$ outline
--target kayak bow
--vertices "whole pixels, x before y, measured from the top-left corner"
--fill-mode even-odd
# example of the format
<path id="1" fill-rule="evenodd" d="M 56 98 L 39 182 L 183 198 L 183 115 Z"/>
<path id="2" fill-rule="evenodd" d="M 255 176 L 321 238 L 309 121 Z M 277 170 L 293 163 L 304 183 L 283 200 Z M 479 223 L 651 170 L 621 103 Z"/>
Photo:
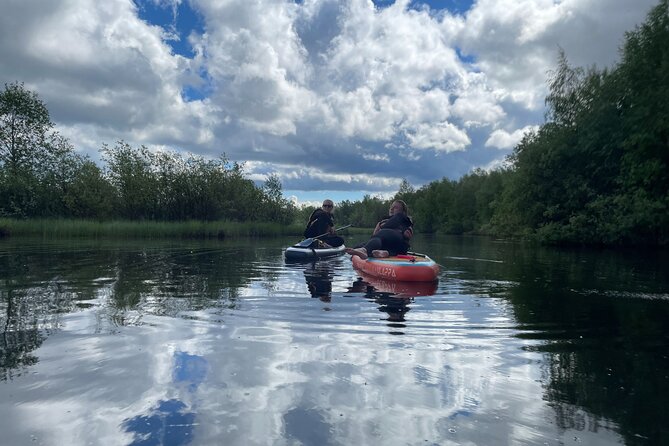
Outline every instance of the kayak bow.
<path id="1" fill-rule="evenodd" d="M 359 270 L 371 276 L 395 281 L 410 282 L 429 282 L 436 281 L 439 273 L 439 266 L 430 258 L 426 255 L 417 253 L 410 253 L 406 255 L 400 255 L 383 258 L 376 258 L 370 257 L 364 260 L 357 256 L 352 256 L 351 259 L 354 267 Z"/>

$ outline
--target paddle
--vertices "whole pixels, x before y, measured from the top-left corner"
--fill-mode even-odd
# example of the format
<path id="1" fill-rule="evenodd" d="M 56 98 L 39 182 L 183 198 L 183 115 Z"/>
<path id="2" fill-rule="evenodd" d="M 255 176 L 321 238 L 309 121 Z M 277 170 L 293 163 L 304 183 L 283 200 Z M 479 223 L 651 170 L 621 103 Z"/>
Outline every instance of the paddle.
<path id="1" fill-rule="evenodd" d="M 329 234 L 329 232 L 310 238 L 308 238 L 296 244 L 295 246 L 303 247 L 307 247 L 310 246 L 313 241 L 319 238 Z M 352 224 L 351 224 L 338 228 L 335 229 L 335 232 L 341 230 L 345 229 L 352 226 Z"/>

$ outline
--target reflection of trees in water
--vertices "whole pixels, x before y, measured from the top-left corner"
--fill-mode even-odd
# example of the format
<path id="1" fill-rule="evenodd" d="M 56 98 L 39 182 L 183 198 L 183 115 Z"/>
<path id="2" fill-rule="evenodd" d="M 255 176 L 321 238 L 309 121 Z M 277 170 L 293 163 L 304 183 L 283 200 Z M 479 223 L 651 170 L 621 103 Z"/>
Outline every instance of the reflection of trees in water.
<path id="1" fill-rule="evenodd" d="M 38 330 L 34 329 L 25 330 L 7 331 L 0 335 L 0 381 L 10 380 L 21 375 L 26 368 L 37 363 L 39 359 L 31 352 L 40 347 L 45 338 Z"/>
<path id="2" fill-rule="evenodd" d="M 111 298 L 116 308 L 125 309 L 140 308 L 143 313 L 176 316 L 179 312 L 197 310 L 221 305 L 234 308 L 237 304 L 238 290 L 250 282 L 248 266 L 256 260 L 255 254 L 246 250 L 235 252 L 224 250 L 204 250 L 177 254 L 167 251 L 121 253 L 115 263 L 115 277 L 111 289 Z"/>
<path id="3" fill-rule="evenodd" d="M 669 383 L 665 372 L 669 369 L 667 354 L 669 344 L 659 334 L 657 346 L 647 349 L 638 347 L 627 328 L 621 328 L 615 333 L 602 334 L 600 339 L 568 340 L 553 342 L 546 347 L 546 372 L 549 377 L 546 386 L 546 398 L 554 404 L 558 425 L 563 428 L 595 428 L 601 425 L 600 418 L 611 420 L 618 425 L 618 429 L 628 445 L 641 444 L 667 444 L 669 440 L 669 417 L 665 403 L 669 390 Z M 582 408 L 592 415 L 585 417 Z M 669 314 L 664 313 L 663 317 L 668 318 Z M 650 319 L 649 324 L 655 323 Z"/>
<path id="4" fill-rule="evenodd" d="M 555 410 L 557 425 L 563 429 L 587 430 L 595 431 L 614 422 L 627 444 L 661 444 L 669 442 L 669 415 L 664 406 L 664 395 L 669 395 L 669 381 L 663 371 L 669 370 L 669 307 L 666 302 L 619 298 L 595 294 L 583 295 L 573 291 L 549 287 L 544 283 L 537 285 L 521 284 L 510 293 L 518 321 L 526 332 L 521 337 L 539 340 L 542 344 L 530 348 L 545 353 L 545 397 Z"/>
<path id="5" fill-rule="evenodd" d="M 439 245 L 435 242 L 432 257 L 443 264 L 447 283 L 452 272 L 453 281 L 447 284 L 466 294 L 500 296 L 509 301 L 523 338 L 537 341 L 527 349 L 544 352 L 545 398 L 555 411 L 557 425 L 563 429 L 594 430 L 615 424 L 627 444 L 669 444 L 669 412 L 663 406 L 669 392 L 669 381 L 666 377 L 669 364 L 669 308 L 666 296 L 669 289 L 669 253 L 665 251 L 646 251 L 548 248 L 467 238 L 454 238 L 437 253 Z"/>
<path id="6" fill-rule="evenodd" d="M 72 311 L 73 307 L 70 294 L 66 291 L 55 281 L 48 282 L 44 288 L 29 286 L 24 289 L 20 289 L 21 284 L 14 281 L 8 281 L 6 290 L 0 286 L 0 380 L 11 379 L 20 375 L 23 368 L 36 364 L 39 359 L 30 352 L 40 347 L 48 332 L 57 329 L 59 324 L 59 314 L 63 311 Z"/>
<path id="7" fill-rule="evenodd" d="M 36 363 L 39 359 L 30 353 L 39 347 L 50 331 L 58 329 L 62 315 L 85 309 L 95 305 L 96 331 L 115 330 L 115 327 L 140 324 L 144 314 L 176 316 L 183 312 L 211 308 L 234 308 L 238 306 L 239 289 L 266 272 L 257 267 L 266 251 L 245 248 L 235 249 L 206 249 L 201 247 L 193 249 L 162 247 L 151 249 L 128 249 L 122 245 L 105 249 L 101 248 L 43 247 L 36 249 L 16 249 L 0 257 L 0 370 L 4 379 L 17 375 L 19 369 Z"/>
<path id="8" fill-rule="evenodd" d="M 544 369 L 545 398 L 555 411 L 557 425 L 564 429 L 595 430 L 614 423 L 627 444 L 669 444 L 669 412 L 662 406 L 669 392 L 669 382 L 664 371 L 669 370 L 669 310 L 667 295 L 669 288 L 669 252 L 556 248 L 497 242 L 489 239 L 463 237 L 447 239 L 448 243 L 433 243 L 430 250 L 434 259 L 444 265 L 445 287 L 463 294 L 498 296 L 508 301 L 523 337 L 534 341 L 528 349 L 543 352 L 546 365 Z"/>
<path id="9" fill-rule="evenodd" d="M 556 288 L 565 287 L 582 290 L 606 290 L 610 292 L 624 291 L 668 293 L 669 287 L 669 252 L 664 251 L 639 252 L 583 249 L 548 248 L 517 244 L 499 244 L 495 247 L 486 246 L 481 252 L 474 250 L 450 251 L 443 256 L 463 257 L 461 259 L 437 258 L 444 264 L 446 273 L 451 269 L 457 270 L 457 279 L 464 281 L 470 287 L 467 291 L 471 293 L 481 292 L 487 293 L 496 280 L 501 284 L 500 292 L 504 293 L 510 281 L 521 283 L 534 282 Z"/>

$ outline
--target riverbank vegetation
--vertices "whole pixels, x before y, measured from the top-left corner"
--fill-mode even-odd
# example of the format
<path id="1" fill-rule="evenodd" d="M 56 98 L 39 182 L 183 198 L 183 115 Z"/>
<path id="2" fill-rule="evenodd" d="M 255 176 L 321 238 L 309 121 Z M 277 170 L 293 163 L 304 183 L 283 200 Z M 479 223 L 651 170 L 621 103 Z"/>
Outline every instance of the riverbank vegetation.
<path id="1" fill-rule="evenodd" d="M 94 238 L 158 238 L 187 239 L 224 239 L 230 237 L 251 237 L 292 235 L 300 236 L 304 228 L 300 225 L 278 225 L 274 223 L 262 222 L 198 221 L 194 220 L 169 222 L 144 220 L 140 221 L 119 220 L 115 221 L 101 221 L 77 219 L 0 219 L 0 227 L 5 231 L 4 235 L 40 237 L 49 238 L 75 238 L 79 237 Z"/>
<path id="2" fill-rule="evenodd" d="M 526 135 L 501 168 L 491 171 L 476 170 L 455 181 L 445 178 L 416 189 L 404 180 L 395 197 L 407 201 L 420 232 L 461 234 L 474 233 L 535 239 L 547 243 L 622 245 L 668 245 L 669 236 L 669 0 L 662 0 L 650 13 L 645 23 L 627 34 L 618 65 L 605 69 L 571 67 L 564 53 L 549 80 L 546 121 L 537 131 Z M 283 197 L 280 179 L 271 175 L 260 187 L 246 177 L 243 164 L 229 161 L 224 155 L 214 160 L 174 151 L 153 152 L 144 147 L 133 147 L 123 141 L 101 147 L 102 166 L 75 152 L 69 141 L 56 132 L 43 102 L 20 83 L 12 83 L 0 95 L 0 218 L 0 235 L 18 234 L 85 235 L 151 234 L 169 236 L 219 237 L 229 235 L 299 235 L 313 208 L 299 209 Z M 337 203 L 336 214 L 339 223 L 370 228 L 387 213 L 389 201 L 367 195 L 362 201 Z"/>
<path id="3" fill-rule="evenodd" d="M 397 195 L 408 202 L 421 230 L 430 232 L 479 233 L 530 238 L 546 243 L 607 245 L 669 245 L 669 1 L 663 0 L 649 14 L 646 22 L 626 36 L 619 64 L 603 70 L 570 67 L 565 54 L 560 55 L 558 67 L 550 77 L 546 121 L 536 132 L 526 135 L 507 160 L 507 166 L 490 172 L 476 170 L 456 181 L 445 179 L 433 182 L 415 191 L 405 182 Z"/>

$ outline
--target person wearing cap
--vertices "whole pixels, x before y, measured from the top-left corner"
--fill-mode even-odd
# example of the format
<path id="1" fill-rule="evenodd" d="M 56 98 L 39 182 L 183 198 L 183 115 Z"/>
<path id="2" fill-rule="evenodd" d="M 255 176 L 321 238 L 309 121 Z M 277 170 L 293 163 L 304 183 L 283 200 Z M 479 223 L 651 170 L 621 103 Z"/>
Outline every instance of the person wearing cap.
<path id="1" fill-rule="evenodd" d="M 304 232 L 304 237 L 309 238 L 317 237 L 323 242 L 332 247 L 337 247 L 344 244 L 344 239 L 336 234 L 334 223 L 334 218 L 333 214 L 334 208 L 333 200 L 326 199 L 324 200 L 321 208 L 314 210 L 310 217 Z"/>

